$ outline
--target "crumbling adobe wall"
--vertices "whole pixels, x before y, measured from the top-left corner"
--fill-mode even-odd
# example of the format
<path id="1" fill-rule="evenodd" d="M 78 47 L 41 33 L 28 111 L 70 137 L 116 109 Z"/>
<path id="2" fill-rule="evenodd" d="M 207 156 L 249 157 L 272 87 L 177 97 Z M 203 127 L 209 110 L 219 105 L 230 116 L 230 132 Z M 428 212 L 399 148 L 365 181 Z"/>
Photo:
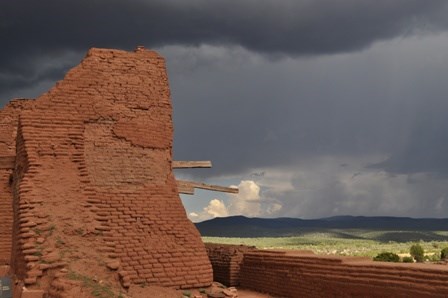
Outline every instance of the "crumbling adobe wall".
<path id="1" fill-rule="evenodd" d="M 13 168 L 0 167 L 0 265 L 10 264 L 12 244 L 13 220 L 13 200 L 11 188 L 11 179 L 13 171 Z M 5 161 L 8 161 L 15 156 L 17 126 L 20 112 L 24 109 L 32 105 L 32 101 L 16 99 L 12 101 L 0 110 L 0 158 L 3 167 Z"/>
<path id="2" fill-rule="evenodd" d="M 108 270 L 116 270 L 123 286 L 152 284 L 180 288 L 208 286 L 212 281 L 212 269 L 198 231 L 188 219 L 179 197 L 171 168 L 173 131 L 171 102 L 164 59 L 154 52 L 141 49 L 131 52 L 101 49 L 91 49 L 81 64 L 74 68 L 52 89 L 34 101 L 32 109 L 24 109 L 19 115 L 15 167 L 12 185 L 15 217 L 13 262 L 14 272 L 29 285 L 35 285 L 39 281 L 40 286 L 49 289 L 52 296 L 62 296 L 67 287 L 62 285 L 63 272 L 89 275 L 92 268 L 100 266 L 105 270 L 94 273 L 101 278 L 108 279 Z"/>
<path id="3" fill-rule="evenodd" d="M 245 252 L 240 274 L 242 287 L 263 291 L 281 297 L 308 297 L 312 298 L 323 297 L 448 297 L 448 267 L 443 265 L 425 264 L 404 264 L 376 262 L 357 257 L 342 257 L 320 256 L 307 253 L 278 251 L 259 251 Z"/>
<path id="4" fill-rule="evenodd" d="M 246 252 L 255 250 L 255 247 L 251 247 L 242 245 L 233 245 L 217 244 L 207 243 L 205 244 L 208 256 L 210 260 L 213 270 L 213 280 L 221 283 L 227 286 L 238 286 L 240 283 L 240 266 L 243 260 L 244 253 Z"/>

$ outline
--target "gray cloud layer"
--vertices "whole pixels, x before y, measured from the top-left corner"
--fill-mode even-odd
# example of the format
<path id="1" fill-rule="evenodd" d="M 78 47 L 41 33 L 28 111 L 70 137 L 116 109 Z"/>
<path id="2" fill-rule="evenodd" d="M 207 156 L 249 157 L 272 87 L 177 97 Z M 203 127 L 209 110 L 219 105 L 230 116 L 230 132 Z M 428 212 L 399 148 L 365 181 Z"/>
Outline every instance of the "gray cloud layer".
<path id="1" fill-rule="evenodd" d="M 96 1 L 86 0 L 72 1 L 50 0 L 35 1 L 31 0 L 18 0 L 0 2 L 0 38 L 2 45 L 0 52 L 0 95 L 10 90 L 32 86 L 47 78 L 57 79 L 68 68 L 64 65 L 55 66 L 45 71 L 39 71 L 39 60 L 63 57 L 67 51 L 83 52 L 91 46 L 103 47 L 134 48 L 138 43 L 153 47 L 168 45 L 198 45 L 206 43 L 213 44 L 239 45 L 249 50 L 273 56 L 289 55 L 294 56 L 338 53 L 363 49 L 376 41 L 414 33 L 418 30 L 437 30 L 446 26 L 447 3 L 443 0 L 422 1 L 418 0 L 379 0 L 371 1 L 347 0 L 343 1 L 321 0 L 286 0 L 282 1 L 268 0 L 211 1 L 205 0 L 180 1 L 176 0 L 135 0 L 131 1 L 109 0 Z"/>

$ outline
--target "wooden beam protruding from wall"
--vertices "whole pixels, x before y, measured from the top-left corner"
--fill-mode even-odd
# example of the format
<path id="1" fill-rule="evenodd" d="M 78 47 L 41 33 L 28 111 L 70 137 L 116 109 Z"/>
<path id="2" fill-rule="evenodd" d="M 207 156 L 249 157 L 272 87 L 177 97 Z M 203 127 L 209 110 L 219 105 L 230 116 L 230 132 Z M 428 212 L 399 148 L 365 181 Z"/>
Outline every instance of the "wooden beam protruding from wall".
<path id="1" fill-rule="evenodd" d="M 194 192 L 195 190 L 193 186 L 184 184 L 183 183 L 179 183 L 179 181 L 177 181 L 178 192 L 184 194 L 190 195 L 194 195 Z"/>
<path id="2" fill-rule="evenodd" d="M 181 180 L 177 180 L 177 184 L 179 193 L 187 194 L 192 195 L 194 194 L 194 189 L 196 188 L 220 192 L 233 193 L 235 194 L 239 192 L 238 188 L 226 187 L 214 185 L 211 185 L 199 182 Z"/>
<path id="3" fill-rule="evenodd" d="M 15 163 L 15 156 L 0 156 L 0 169 L 14 169 Z"/>
<path id="4" fill-rule="evenodd" d="M 173 169 L 190 168 L 211 168 L 212 166 L 212 165 L 211 161 L 173 161 L 172 163 L 172 167 Z"/>

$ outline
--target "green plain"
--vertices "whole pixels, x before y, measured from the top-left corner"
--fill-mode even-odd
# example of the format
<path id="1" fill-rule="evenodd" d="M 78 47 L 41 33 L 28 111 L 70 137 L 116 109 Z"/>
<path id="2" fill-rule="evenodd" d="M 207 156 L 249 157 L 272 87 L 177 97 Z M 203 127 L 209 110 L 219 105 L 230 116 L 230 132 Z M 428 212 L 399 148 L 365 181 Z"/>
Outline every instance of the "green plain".
<path id="1" fill-rule="evenodd" d="M 254 246 L 260 249 L 280 249 L 303 250 L 311 250 L 317 254 L 327 254 L 351 256 L 366 256 L 373 257 L 382 252 L 392 252 L 398 254 L 408 254 L 410 248 L 413 244 L 418 243 L 424 248 L 426 254 L 440 254 L 441 249 L 448 246 L 448 231 L 379 231 L 350 229 L 352 230 L 326 230 L 301 232 L 300 236 L 280 237 L 240 238 L 214 237 L 202 237 L 204 242 L 208 243 L 212 243 L 244 245 Z"/>

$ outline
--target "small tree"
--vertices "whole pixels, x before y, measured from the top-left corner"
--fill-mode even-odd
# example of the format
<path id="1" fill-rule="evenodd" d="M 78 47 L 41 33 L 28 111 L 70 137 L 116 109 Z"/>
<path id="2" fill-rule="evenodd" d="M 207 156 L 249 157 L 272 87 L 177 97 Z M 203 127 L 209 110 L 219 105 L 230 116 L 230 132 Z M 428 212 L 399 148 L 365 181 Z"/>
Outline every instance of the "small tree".
<path id="1" fill-rule="evenodd" d="M 441 259 L 443 260 L 447 260 L 448 258 L 448 247 L 444 248 L 441 250 Z"/>
<path id="2" fill-rule="evenodd" d="M 416 261 L 417 262 L 423 262 L 424 260 L 424 250 L 421 245 L 417 244 L 415 244 L 411 246 L 410 250 L 410 254 Z"/>
<path id="3" fill-rule="evenodd" d="M 375 261 L 392 262 L 399 262 L 400 259 L 398 255 L 394 253 L 390 252 L 382 252 L 372 259 Z"/>

